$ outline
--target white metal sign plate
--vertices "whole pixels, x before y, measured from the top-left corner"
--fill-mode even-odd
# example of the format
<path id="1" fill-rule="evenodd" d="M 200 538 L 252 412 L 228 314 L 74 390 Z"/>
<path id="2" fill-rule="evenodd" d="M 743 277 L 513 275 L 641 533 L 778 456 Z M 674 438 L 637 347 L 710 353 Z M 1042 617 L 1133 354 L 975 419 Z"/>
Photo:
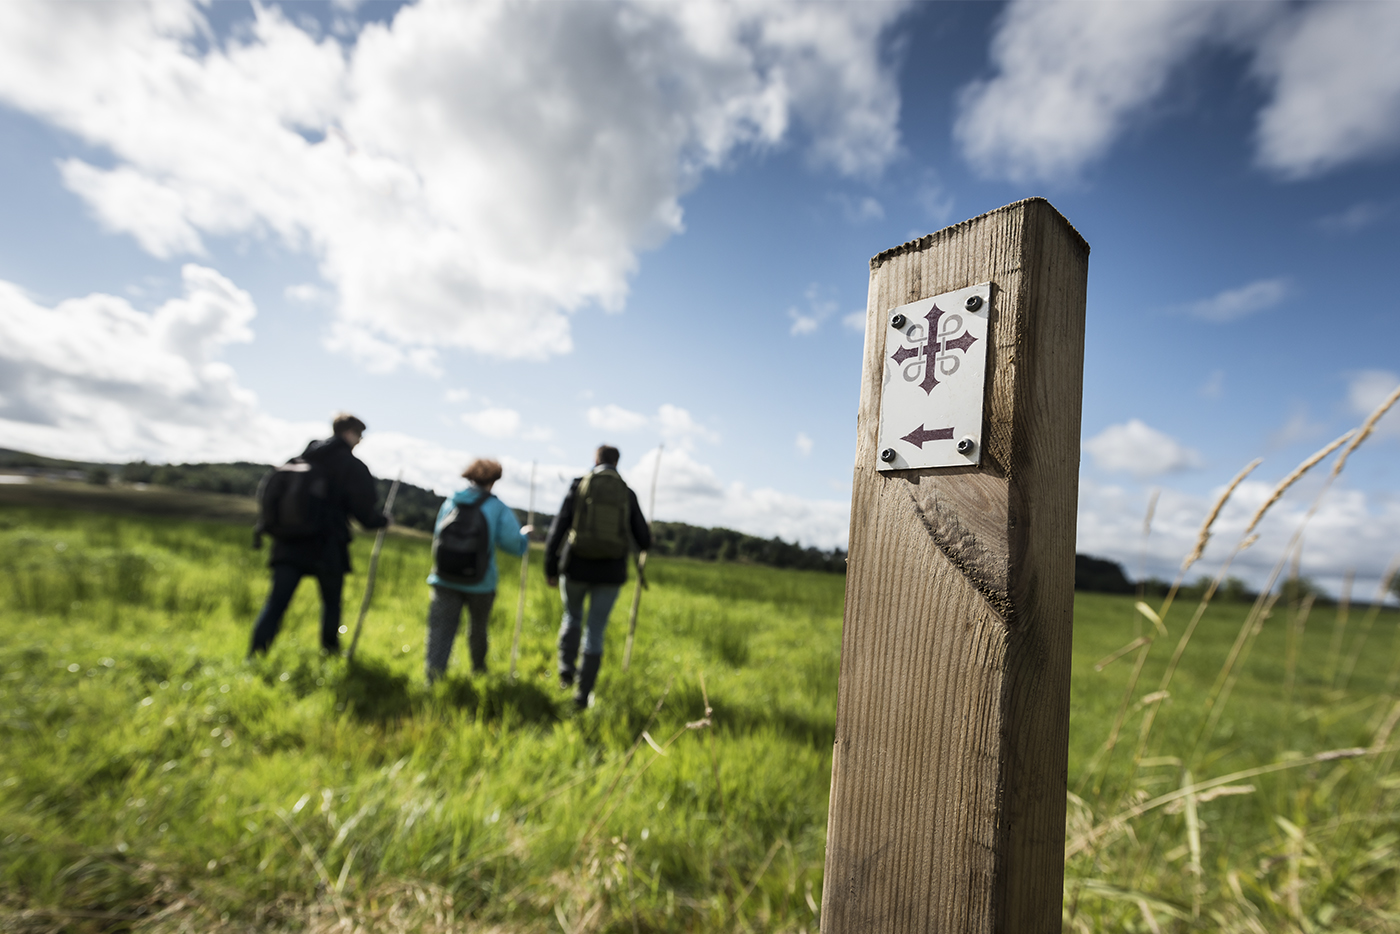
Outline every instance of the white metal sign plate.
<path id="1" fill-rule="evenodd" d="M 980 464 L 991 294 L 991 283 L 983 283 L 891 309 L 886 318 L 887 333 L 877 452 L 878 468 L 883 471 L 932 467 L 965 466 Z"/>

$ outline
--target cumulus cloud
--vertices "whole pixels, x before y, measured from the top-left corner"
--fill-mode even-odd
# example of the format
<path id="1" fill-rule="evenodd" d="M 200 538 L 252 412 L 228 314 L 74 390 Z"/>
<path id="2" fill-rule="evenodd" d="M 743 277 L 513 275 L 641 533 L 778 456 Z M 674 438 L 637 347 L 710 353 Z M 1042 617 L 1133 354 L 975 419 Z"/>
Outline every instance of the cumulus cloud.
<path id="1" fill-rule="evenodd" d="M 190 263 L 182 268 L 183 293 L 149 313 L 137 310 L 125 299 L 100 293 L 65 301 L 49 309 L 33 301 L 14 285 L 0 281 L 0 426 L 10 446 L 82 458 L 280 459 L 318 429 L 267 417 L 252 393 L 240 386 L 232 369 L 218 359 L 225 345 L 251 340 L 256 309 L 250 296 L 214 270 Z"/>
<path id="2" fill-rule="evenodd" d="M 898 96 L 892 73 L 880 57 L 881 35 L 900 13 L 899 4 L 459 3 L 425 0 L 341 40 L 308 32 L 271 6 L 255 5 L 252 24 L 230 37 L 215 38 L 195 3 L 0 4 L 0 99 L 111 153 L 111 166 L 73 157 L 60 166 L 65 182 L 109 229 L 124 231 L 158 258 L 201 253 L 211 237 L 265 237 L 314 256 L 335 297 L 337 321 L 329 344 L 377 369 L 436 366 L 429 345 L 453 345 L 506 357 L 539 358 L 571 349 L 569 314 L 585 306 L 622 307 L 639 252 L 682 230 L 681 198 L 707 170 L 792 139 L 799 130 L 815 162 L 853 176 L 878 171 L 897 151 Z"/>
<path id="3" fill-rule="evenodd" d="M 799 432 L 795 439 L 795 448 L 804 456 L 810 455 L 813 449 L 814 443 L 812 439 L 804 433 Z"/>
<path id="4" fill-rule="evenodd" d="M 701 526 L 724 526 L 763 537 L 777 537 L 823 548 L 846 547 L 848 532 L 850 500 L 810 500 L 770 488 L 751 488 L 741 483 L 723 483 L 712 468 L 696 460 L 691 451 L 668 446 L 663 450 L 655 448 L 645 454 L 629 471 L 624 463 L 622 472 L 645 508 L 654 476 L 656 480 L 656 515 L 663 519 L 689 522 Z"/>
<path id="5" fill-rule="evenodd" d="M 1161 490 L 1149 536 L 1144 539 L 1141 528 L 1147 497 L 1140 491 L 1080 478 L 1077 551 L 1117 559 L 1133 577 L 1144 573 L 1171 579 L 1194 544 L 1201 523 L 1224 486 L 1199 495 L 1169 488 Z M 1400 528 L 1400 497 L 1369 494 L 1342 486 L 1331 490 L 1308 525 L 1301 571 L 1336 594 L 1346 573 L 1356 572 L 1356 594 L 1368 599 L 1385 571 L 1386 562 L 1399 546 L 1394 529 Z M 1259 527 L 1260 540 L 1233 560 L 1230 572 L 1262 587 L 1317 495 L 1321 474 L 1305 478 L 1271 509 Z M 1217 519 L 1204 558 L 1191 573 L 1212 574 L 1239 540 L 1244 528 L 1286 470 L 1279 464 L 1273 478 L 1246 481 L 1238 488 Z"/>
<path id="6" fill-rule="evenodd" d="M 518 411 L 506 408 L 492 407 L 471 413 L 464 413 L 461 417 L 462 422 L 480 434 L 492 438 L 506 438 L 515 436 L 520 430 L 522 420 Z"/>
<path id="7" fill-rule="evenodd" d="M 591 407 L 585 412 L 589 425 L 604 431 L 620 433 L 630 433 L 646 430 L 660 434 L 667 443 L 682 449 L 692 449 L 697 441 L 716 443 L 721 439 L 718 433 L 696 421 L 689 410 L 667 403 L 659 406 L 655 415 L 649 416 L 628 410 L 614 404 Z"/>
<path id="8" fill-rule="evenodd" d="M 1211 297 L 1190 304 L 1186 309 L 1195 317 L 1215 323 L 1228 323 L 1277 305 L 1287 296 L 1289 289 L 1288 281 L 1281 277 L 1252 282 L 1237 288 L 1224 290 Z"/>
<path id="9" fill-rule="evenodd" d="M 590 426 L 605 431 L 624 433 L 636 431 L 645 428 L 650 424 L 650 420 L 646 415 L 630 411 L 614 404 L 598 407 L 590 407 L 585 415 Z"/>
<path id="10" fill-rule="evenodd" d="M 955 134 L 966 159 L 983 174 L 1020 180 L 1071 180 L 1100 158 L 1164 96 L 1175 73 L 1211 46 L 1235 48 L 1251 56 L 1253 76 L 1265 85 L 1269 99 L 1258 115 L 1255 156 L 1260 165 L 1286 178 L 1308 177 L 1349 162 L 1390 154 L 1400 147 L 1400 61 L 1393 52 L 1400 43 L 1400 7 L 1387 3 L 1245 4 L 1219 1 L 1190 3 L 1161 2 L 1063 3 L 1017 0 L 1003 13 L 990 49 L 993 76 L 969 83 L 961 92 Z"/>
<path id="11" fill-rule="evenodd" d="M 1083 444 L 1101 469 L 1114 472 L 1123 471 L 1142 478 L 1180 471 L 1200 466 L 1201 458 L 1198 452 L 1185 446 L 1170 436 L 1149 426 L 1136 418 L 1123 424 L 1110 426 Z"/>
<path id="12" fill-rule="evenodd" d="M 1316 3 L 1303 8 L 1269 35 L 1256 62 L 1256 72 L 1274 87 L 1274 99 L 1259 113 L 1257 133 L 1259 163 L 1290 178 L 1311 176 L 1352 161 L 1386 155 L 1400 149 L 1400 27 L 1400 8 L 1390 3 Z"/>
<path id="13" fill-rule="evenodd" d="M 1143 107 L 1162 94 L 1173 71 L 1194 48 L 1232 26 L 1258 4 L 1238 4 L 1149 2 L 1080 4 L 1019 1 L 1006 8 L 989 51 L 996 73 L 989 79 L 971 82 L 961 91 L 955 134 L 969 163 L 985 174 L 1006 176 L 1016 180 L 1073 178 L 1087 164 L 1101 157 Z"/>

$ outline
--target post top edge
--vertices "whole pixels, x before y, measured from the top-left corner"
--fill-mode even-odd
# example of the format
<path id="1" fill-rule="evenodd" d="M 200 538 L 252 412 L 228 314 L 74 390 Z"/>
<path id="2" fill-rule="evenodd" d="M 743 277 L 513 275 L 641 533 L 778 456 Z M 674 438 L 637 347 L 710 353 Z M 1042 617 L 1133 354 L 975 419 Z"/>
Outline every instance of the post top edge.
<path id="1" fill-rule="evenodd" d="M 917 252 L 931 246 L 937 239 L 948 236 L 961 229 L 995 215 L 1020 209 L 1024 210 L 1032 206 L 1042 206 L 1053 214 L 1073 236 L 1087 254 L 1090 249 L 1089 244 L 1071 223 L 1045 197 L 1033 196 L 1009 204 L 955 224 L 880 252 L 870 260 L 870 267 L 873 272 L 886 262 L 905 253 Z"/>

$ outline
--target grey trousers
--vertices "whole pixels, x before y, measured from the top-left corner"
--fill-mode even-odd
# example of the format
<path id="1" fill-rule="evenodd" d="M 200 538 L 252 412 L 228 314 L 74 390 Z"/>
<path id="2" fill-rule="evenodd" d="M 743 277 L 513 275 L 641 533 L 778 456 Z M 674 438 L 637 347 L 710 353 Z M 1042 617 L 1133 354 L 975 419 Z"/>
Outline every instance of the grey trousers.
<path id="1" fill-rule="evenodd" d="M 496 592 L 468 593 L 449 588 L 434 586 L 429 608 L 426 650 L 426 676 L 430 684 L 445 672 L 460 625 L 463 606 L 467 608 L 469 616 L 468 642 L 473 672 L 485 672 L 488 643 L 488 623 Z"/>

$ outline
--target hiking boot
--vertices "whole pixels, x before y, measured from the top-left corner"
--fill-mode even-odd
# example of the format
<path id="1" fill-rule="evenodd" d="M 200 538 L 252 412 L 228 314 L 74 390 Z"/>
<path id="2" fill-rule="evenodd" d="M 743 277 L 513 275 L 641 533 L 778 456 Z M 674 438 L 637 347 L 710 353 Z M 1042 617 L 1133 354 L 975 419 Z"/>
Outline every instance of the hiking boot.
<path id="1" fill-rule="evenodd" d="M 567 690 L 573 686 L 576 676 L 576 669 L 578 653 L 582 635 L 582 629 L 561 632 L 558 645 L 558 672 L 561 690 Z"/>
<path id="2" fill-rule="evenodd" d="M 602 654 L 584 654 L 579 673 L 577 687 L 574 697 L 575 706 L 580 710 L 586 709 L 589 705 L 589 701 L 601 666 Z"/>

